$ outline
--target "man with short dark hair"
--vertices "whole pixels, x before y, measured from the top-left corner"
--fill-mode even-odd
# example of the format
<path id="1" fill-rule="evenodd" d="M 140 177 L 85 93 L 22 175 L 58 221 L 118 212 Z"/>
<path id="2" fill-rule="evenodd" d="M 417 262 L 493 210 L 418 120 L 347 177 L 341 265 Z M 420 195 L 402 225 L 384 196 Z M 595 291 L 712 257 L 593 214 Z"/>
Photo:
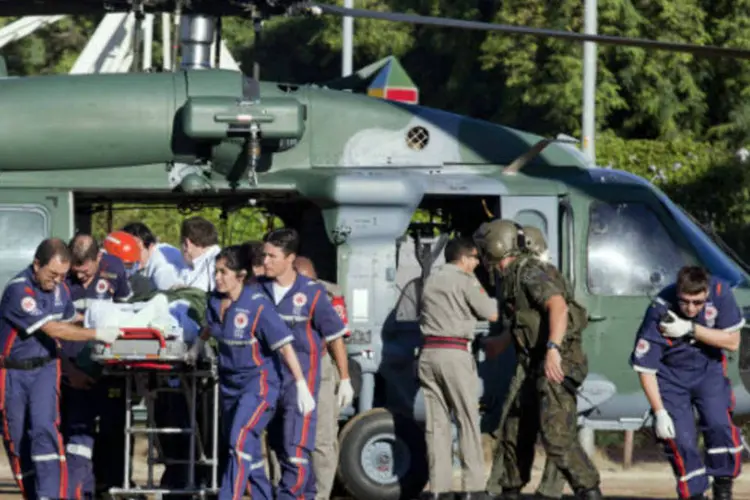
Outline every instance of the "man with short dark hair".
<path id="1" fill-rule="evenodd" d="M 215 260 L 221 249 L 218 244 L 218 232 L 214 224 L 202 217 L 196 217 L 185 219 L 182 223 L 180 236 L 183 256 L 187 266 L 182 272 L 182 280 L 187 287 L 196 288 L 209 292 L 215 288 Z"/>
<path id="2" fill-rule="evenodd" d="M 475 361 L 471 350 L 477 319 L 496 321 L 498 316 L 497 302 L 487 294 L 473 272 L 480 263 L 477 246 L 469 240 L 457 238 L 448 242 L 444 250 L 445 264 L 432 271 L 424 285 L 420 315 L 420 325 L 423 338 L 423 347 L 419 357 L 418 372 L 420 385 L 424 393 L 426 416 L 426 438 L 429 467 L 430 492 L 425 495 L 430 499 L 452 499 L 453 463 L 451 412 L 455 415 L 458 430 L 463 470 L 461 498 L 485 499 L 485 468 L 478 410 L 479 382 Z"/>
<path id="3" fill-rule="evenodd" d="M 675 283 L 662 290 L 650 306 L 638 331 L 634 350 L 629 363 L 638 373 L 641 384 L 654 414 L 656 435 L 662 442 L 677 479 L 677 493 L 681 499 L 702 499 L 709 486 L 708 476 L 713 477 L 713 498 L 717 500 L 731 500 L 733 480 L 740 474 L 743 448 L 740 431 L 732 422 L 734 400 L 731 383 L 725 371 L 726 361 L 725 351 L 737 351 L 740 344 L 740 331 L 745 322 L 728 283 L 710 275 L 704 268 L 687 265 L 680 270 Z M 705 465 L 698 449 L 694 410 L 698 412 L 706 448 Z"/>
<path id="4" fill-rule="evenodd" d="M 276 311 L 292 330 L 295 337 L 294 347 L 306 378 L 306 385 L 313 396 L 317 398 L 320 381 L 320 359 L 322 350 L 328 345 L 342 379 L 349 379 L 347 353 L 342 337 L 348 331 L 327 297 L 326 290 L 322 285 L 296 272 L 294 264 L 299 248 L 299 235 L 294 229 L 285 228 L 269 232 L 264 238 L 264 259 L 265 277 L 257 280 L 264 291 L 276 306 Z M 298 388 L 288 369 L 284 368 L 277 414 L 268 430 L 269 442 L 277 454 L 282 471 L 276 498 L 280 500 L 291 500 L 303 497 L 307 499 L 315 498 L 315 488 L 311 476 L 311 454 L 315 446 L 317 411 L 304 416 L 300 414 L 296 402 Z"/>
<path id="5" fill-rule="evenodd" d="M 69 498 L 66 458 L 59 426 L 58 396 L 60 391 L 61 361 L 57 347 L 57 340 L 83 341 L 94 340 L 112 344 L 121 334 L 118 328 L 87 329 L 70 324 L 75 317 L 75 311 L 68 287 L 63 282 L 70 268 L 71 254 L 66 244 L 61 239 L 51 238 L 41 242 L 36 251 L 32 264 L 10 281 L 4 290 L 0 304 L 0 345 L 4 345 L 0 389 L 0 422 L 11 468 L 24 498 Z"/>

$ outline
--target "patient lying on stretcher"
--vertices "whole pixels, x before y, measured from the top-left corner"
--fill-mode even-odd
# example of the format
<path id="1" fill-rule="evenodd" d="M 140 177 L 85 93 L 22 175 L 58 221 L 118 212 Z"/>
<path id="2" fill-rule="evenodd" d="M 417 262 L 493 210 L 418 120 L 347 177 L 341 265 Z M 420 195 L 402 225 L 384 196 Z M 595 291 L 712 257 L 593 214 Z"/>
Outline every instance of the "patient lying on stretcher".
<path id="1" fill-rule="evenodd" d="M 84 318 L 84 326 L 91 328 L 102 326 L 116 326 L 122 328 L 152 328 L 160 330 L 166 339 L 183 341 L 188 347 L 193 344 L 200 332 L 205 312 L 206 293 L 201 290 L 191 288 L 153 294 L 149 300 L 129 303 L 117 303 L 110 301 L 93 301 L 89 303 Z M 81 351 L 77 360 L 78 366 L 91 375 L 96 371 L 90 358 L 90 348 Z"/>
<path id="2" fill-rule="evenodd" d="M 89 328 L 105 326 L 116 326 L 122 328 L 154 328 L 160 330 L 166 338 L 181 340 L 187 344 L 192 344 L 200 332 L 200 318 L 197 318 L 195 312 L 191 311 L 192 305 L 189 300 L 178 298 L 169 302 L 166 294 L 158 294 L 147 302 L 133 303 L 118 303 L 107 301 L 99 301 L 91 304 L 87 310 L 84 319 L 84 324 Z"/>

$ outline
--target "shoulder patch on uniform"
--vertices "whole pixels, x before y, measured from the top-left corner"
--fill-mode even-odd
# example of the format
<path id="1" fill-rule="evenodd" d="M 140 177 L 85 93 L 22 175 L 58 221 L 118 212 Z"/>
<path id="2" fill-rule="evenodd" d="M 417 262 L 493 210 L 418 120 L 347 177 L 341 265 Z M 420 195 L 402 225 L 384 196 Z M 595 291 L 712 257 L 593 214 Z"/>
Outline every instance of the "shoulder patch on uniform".
<path id="1" fill-rule="evenodd" d="M 307 297 L 304 293 L 300 292 L 297 293 L 293 295 L 293 302 L 294 306 L 300 307 L 304 306 L 307 302 Z"/>
<path id="2" fill-rule="evenodd" d="M 37 308 L 37 304 L 34 298 L 29 296 L 24 296 L 21 300 L 20 304 L 23 311 L 27 313 L 33 313 Z"/>
<path id="3" fill-rule="evenodd" d="M 650 344 L 647 340 L 643 339 L 639 339 L 635 348 L 634 352 L 635 358 L 642 358 L 646 354 L 647 354 L 650 349 Z"/>

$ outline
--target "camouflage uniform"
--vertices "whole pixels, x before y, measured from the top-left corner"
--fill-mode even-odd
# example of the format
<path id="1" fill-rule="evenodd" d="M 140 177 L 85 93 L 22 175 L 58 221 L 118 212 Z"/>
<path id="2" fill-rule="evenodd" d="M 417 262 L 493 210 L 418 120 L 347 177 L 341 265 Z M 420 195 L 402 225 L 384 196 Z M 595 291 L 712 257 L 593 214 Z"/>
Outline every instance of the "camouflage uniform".
<path id="1" fill-rule="evenodd" d="M 510 221 L 494 221 L 479 230 L 475 238 L 488 255 L 491 264 L 495 264 L 508 257 L 516 257 L 502 272 L 503 320 L 510 323 L 518 362 L 515 376 L 511 383 L 502 412 L 498 443 L 487 490 L 492 491 L 494 485 L 501 486 L 506 498 L 520 498 L 519 491 L 529 482 L 537 436 L 540 432 L 550 465 L 546 469 L 547 482 L 554 484 L 556 474 L 562 474 L 579 497 L 585 499 L 600 499 L 599 474 L 577 439 L 577 408 L 575 391 L 587 375 L 587 361 L 582 349 L 580 335 L 587 322 L 587 311 L 572 299 L 572 290 L 566 279 L 552 266 L 544 263 L 522 250 L 524 243 L 522 229 Z M 545 305 L 547 300 L 556 295 L 564 297 L 568 305 L 568 327 L 560 349 L 566 382 L 559 385 L 549 381 L 543 371 L 547 348 L 549 325 Z"/>

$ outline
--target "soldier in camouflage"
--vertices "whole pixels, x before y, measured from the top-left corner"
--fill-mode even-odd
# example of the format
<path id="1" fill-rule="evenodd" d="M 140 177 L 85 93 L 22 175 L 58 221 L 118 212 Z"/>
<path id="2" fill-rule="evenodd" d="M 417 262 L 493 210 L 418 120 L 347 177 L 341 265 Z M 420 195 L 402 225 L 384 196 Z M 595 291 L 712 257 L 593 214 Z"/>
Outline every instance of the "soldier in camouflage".
<path id="1" fill-rule="evenodd" d="M 515 347 L 518 365 L 503 408 L 498 444 L 488 486 L 491 492 L 496 484 L 502 488 L 502 499 L 521 499 L 520 490 L 529 482 L 537 436 L 540 432 L 548 460 L 569 483 L 577 498 L 588 500 L 602 499 L 599 473 L 577 440 L 576 391 L 587 375 L 587 361 L 581 346 L 581 332 L 587 323 L 587 311 L 573 299 L 570 283 L 552 266 L 546 265 L 528 251 L 522 228 L 511 220 L 497 220 L 482 224 L 473 237 L 481 251 L 485 264 L 502 276 L 502 313 L 511 328 L 504 335 L 511 335 Z M 548 474 L 554 470 L 550 464 Z"/>

